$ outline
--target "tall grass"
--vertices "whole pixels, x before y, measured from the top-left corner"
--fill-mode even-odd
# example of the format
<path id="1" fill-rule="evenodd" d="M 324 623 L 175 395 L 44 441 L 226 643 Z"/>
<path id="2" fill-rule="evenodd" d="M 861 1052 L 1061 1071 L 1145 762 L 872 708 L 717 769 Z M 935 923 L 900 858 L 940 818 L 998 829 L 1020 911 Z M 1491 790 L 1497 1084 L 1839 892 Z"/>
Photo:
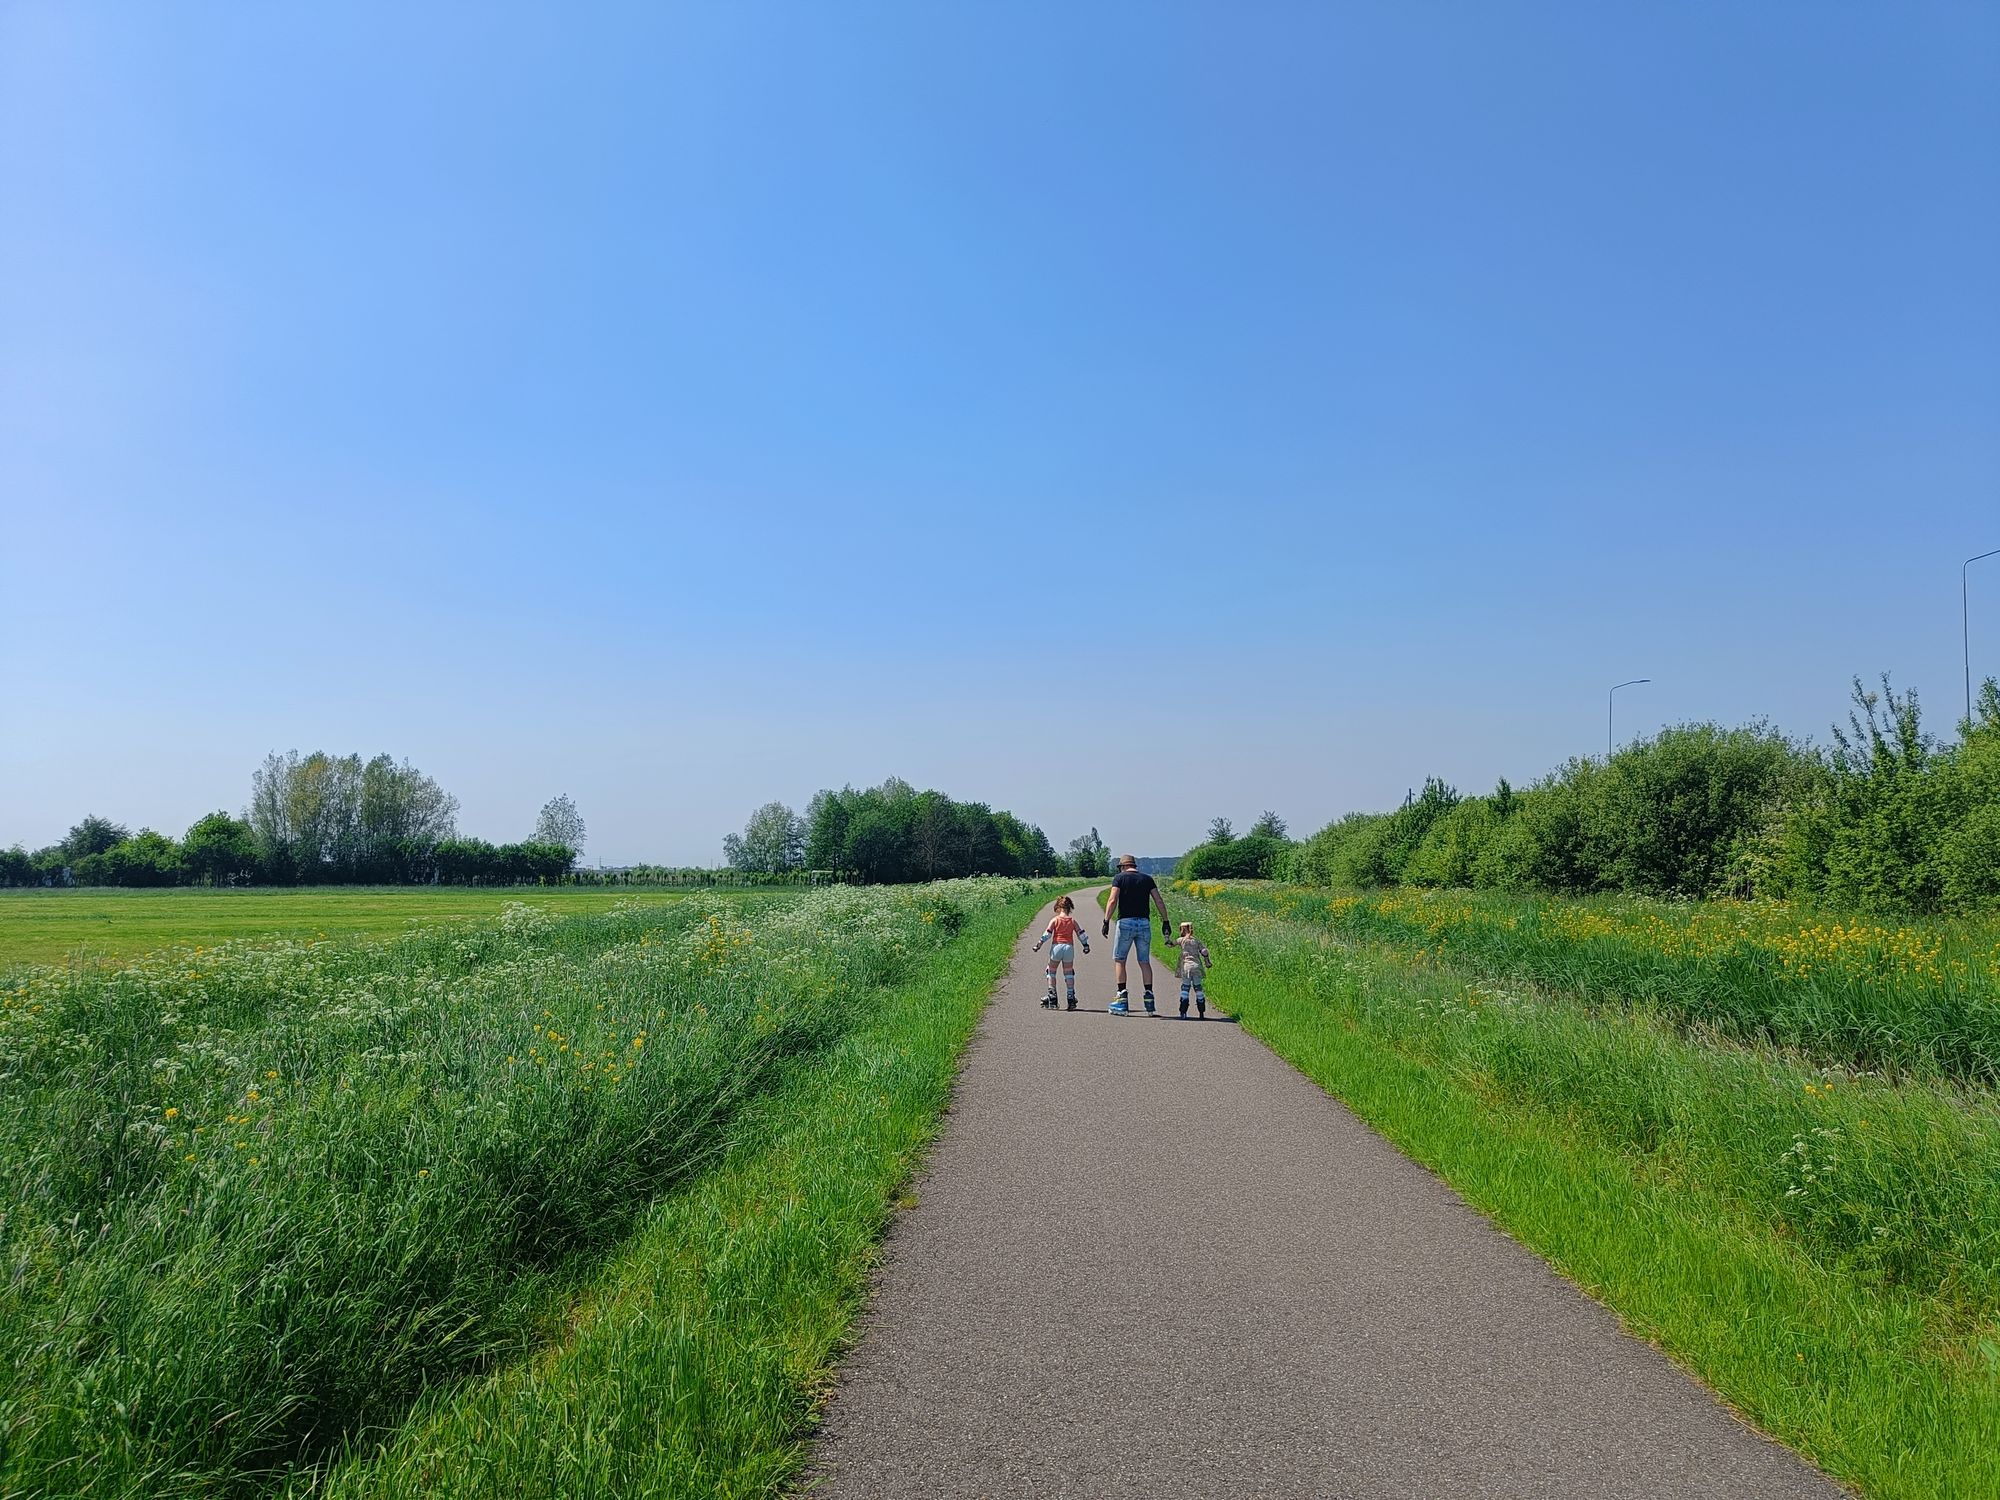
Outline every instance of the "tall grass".
<path id="1" fill-rule="evenodd" d="M 1755 1418 L 1875 1494 L 1906 1496 L 2000 1492 L 2000 1261 L 2000 1110 L 1991 1091 L 1926 1072 L 1876 1075 L 1692 1027 L 1683 1012 L 1639 1001 L 1612 1007 L 1517 978 L 1441 965 L 1435 932 L 1416 939 L 1396 912 L 1355 923 L 1268 889 L 1238 893 L 1207 885 L 1182 893 L 1219 958 L 1211 993 L 1263 1037 L 1681 1357 Z M 1561 920 L 1545 902 L 1538 956 L 1552 952 Z M 1575 972 L 1610 983 L 1586 958 Z"/>
<path id="2" fill-rule="evenodd" d="M 1415 952 L 1478 972 L 1518 978 L 1610 1004 L 1649 1006 L 1689 1024 L 1805 1051 L 1830 1064 L 1861 1069 L 1919 1069 L 1989 1085 L 2000 1080 L 2000 920 L 1882 920 L 1823 916 L 1775 902 L 1672 903 L 1620 896 L 1577 900 L 1454 891 L 1398 890 L 1330 895 L 1284 886 L 1235 896 L 1285 915 L 1320 922 L 1343 936 Z"/>
<path id="3" fill-rule="evenodd" d="M 659 1500 L 725 1500 L 775 1494 L 805 1461 L 807 1437 L 841 1342 L 865 1294 L 873 1247 L 894 1195 L 938 1123 L 959 1053 L 1038 898 L 1031 896 L 971 917 L 961 937 L 880 998 L 863 1022 L 822 1053 L 800 1062 L 782 1087 L 749 1104 L 733 1128 L 728 1157 L 687 1191 L 667 1197 L 618 1250 L 569 1309 L 562 1337 L 483 1380 L 438 1390 L 378 1444 L 359 1445 L 324 1482 L 323 1500 L 499 1500 L 522 1496 L 647 1496 Z"/>
<path id="4" fill-rule="evenodd" d="M 0 993 L 0 1493 L 171 1495 L 254 1493 L 396 1418 L 421 1391 L 520 1351 L 545 1332 L 550 1289 L 619 1241 L 655 1199 L 717 1159 L 732 1115 L 785 1077 L 788 1060 L 827 1048 L 853 1025 L 863 998 L 945 943 L 972 909 L 1002 903 L 1018 885 L 967 882 L 888 895 L 837 890 L 749 905 L 710 898 L 573 919 L 518 905 L 496 921 L 375 944 L 234 945 L 158 957 L 113 972 L 54 969 L 19 971 Z"/>

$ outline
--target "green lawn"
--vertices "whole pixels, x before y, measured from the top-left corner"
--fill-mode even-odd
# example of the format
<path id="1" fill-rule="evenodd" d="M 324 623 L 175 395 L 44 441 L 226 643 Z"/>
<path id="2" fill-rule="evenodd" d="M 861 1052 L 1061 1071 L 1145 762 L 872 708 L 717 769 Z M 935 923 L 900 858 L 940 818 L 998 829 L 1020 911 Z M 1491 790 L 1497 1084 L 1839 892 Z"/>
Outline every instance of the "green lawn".
<path id="1" fill-rule="evenodd" d="M 604 910 L 621 901 L 671 903 L 688 894 L 680 889 L 577 887 L 476 888 L 462 887 L 266 887 L 238 889 L 0 889 L 0 964 L 59 962 L 71 957 L 124 958 L 175 944 L 210 945 L 230 939 L 265 937 L 378 937 L 401 933 L 412 923 L 491 916 L 513 901 L 529 901 L 575 915 Z"/>

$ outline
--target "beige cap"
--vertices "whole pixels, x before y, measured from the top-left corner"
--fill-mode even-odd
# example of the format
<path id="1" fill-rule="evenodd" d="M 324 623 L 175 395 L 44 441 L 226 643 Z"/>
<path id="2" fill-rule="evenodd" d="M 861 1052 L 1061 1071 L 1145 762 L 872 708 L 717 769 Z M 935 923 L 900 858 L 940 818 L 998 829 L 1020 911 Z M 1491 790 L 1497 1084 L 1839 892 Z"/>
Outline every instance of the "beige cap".
<path id="1" fill-rule="evenodd" d="M 1137 857 L 1131 854 L 1123 854 L 1119 856 L 1119 865 L 1123 868 L 1136 868 L 1137 864 Z"/>

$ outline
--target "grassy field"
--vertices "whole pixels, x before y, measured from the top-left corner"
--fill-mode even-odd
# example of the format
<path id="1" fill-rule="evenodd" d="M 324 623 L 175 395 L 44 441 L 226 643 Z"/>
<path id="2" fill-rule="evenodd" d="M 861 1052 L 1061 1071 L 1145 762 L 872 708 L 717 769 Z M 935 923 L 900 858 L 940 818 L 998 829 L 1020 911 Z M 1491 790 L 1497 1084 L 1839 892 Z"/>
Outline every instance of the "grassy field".
<path id="1" fill-rule="evenodd" d="M 1420 954 L 1440 964 L 1547 984 L 1607 1005 L 1639 1004 L 1688 1024 L 1796 1049 L 1836 1066 L 1935 1073 L 1989 1085 L 2000 1081 L 2000 920 L 1876 920 L 1819 915 L 1776 903 L 1670 903 L 1622 896 L 1574 900 L 1451 890 L 1395 890 L 1337 895 L 1279 887 L 1237 891 L 1236 900 L 1325 925 L 1341 936 Z"/>
<path id="2" fill-rule="evenodd" d="M 0 970 L 14 963 L 128 957 L 174 944 L 211 945 L 234 939 L 274 937 L 314 938 L 383 937 L 405 932 L 412 924 L 494 916 L 510 902 L 529 901 L 567 913 L 604 911 L 621 902 L 662 903 L 683 899 L 687 891 L 582 887 L 473 888 L 469 887 L 324 887 L 211 889 L 0 889 Z"/>
<path id="3" fill-rule="evenodd" d="M 1830 923 L 1786 910 L 1535 901 L 1530 909 L 1458 893 L 1331 896 L 1326 891 L 1201 885 L 1171 895 L 1218 954 L 1210 992 L 1251 1030 L 1700 1376 L 1756 1422 L 1872 1496 L 2000 1495 L 2000 1104 L 1963 1064 L 1990 1055 L 1980 1005 L 1994 1005 L 1983 931 L 1930 929 L 1829 938 Z M 1963 1040 L 1950 1046 L 1939 1015 L 1967 1018 Z M 1838 1014 L 1842 996 L 1855 997 L 1861 1019 Z"/>
<path id="4" fill-rule="evenodd" d="M 877 893 L 840 889 L 749 900 L 702 895 L 575 917 L 535 906 L 378 942 L 237 944 L 195 955 L 178 948 L 129 965 L 18 969 L 0 988 L 0 1244 L 11 1273 L 0 1285 L 0 1495 L 762 1493 L 791 1468 L 894 1189 L 934 1125 L 963 1039 L 1041 889 L 991 879 Z"/>

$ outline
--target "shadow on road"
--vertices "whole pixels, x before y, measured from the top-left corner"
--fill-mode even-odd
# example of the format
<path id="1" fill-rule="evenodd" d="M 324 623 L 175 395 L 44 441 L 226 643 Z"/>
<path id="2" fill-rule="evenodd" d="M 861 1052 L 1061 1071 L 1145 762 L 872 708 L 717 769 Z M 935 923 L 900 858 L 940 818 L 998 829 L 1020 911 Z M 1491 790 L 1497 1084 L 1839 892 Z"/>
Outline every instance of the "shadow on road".
<path id="1" fill-rule="evenodd" d="M 1142 1010 L 1135 1010 L 1120 1019 L 1179 1021 L 1183 1019 L 1173 1012 L 1163 1011 L 1150 1017 Z M 1111 1014 L 1105 1006 L 1079 1005 L 1073 1013 L 1055 1009 L 1051 1014 L 1106 1015 Z M 1235 1016 L 1213 1013 L 1205 1018 L 1205 1024 L 1217 1024 L 1234 1025 L 1240 1024 Z M 1201 1018 L 1190 1016 L 1186 1018 L 1191 1024 Z"/>

